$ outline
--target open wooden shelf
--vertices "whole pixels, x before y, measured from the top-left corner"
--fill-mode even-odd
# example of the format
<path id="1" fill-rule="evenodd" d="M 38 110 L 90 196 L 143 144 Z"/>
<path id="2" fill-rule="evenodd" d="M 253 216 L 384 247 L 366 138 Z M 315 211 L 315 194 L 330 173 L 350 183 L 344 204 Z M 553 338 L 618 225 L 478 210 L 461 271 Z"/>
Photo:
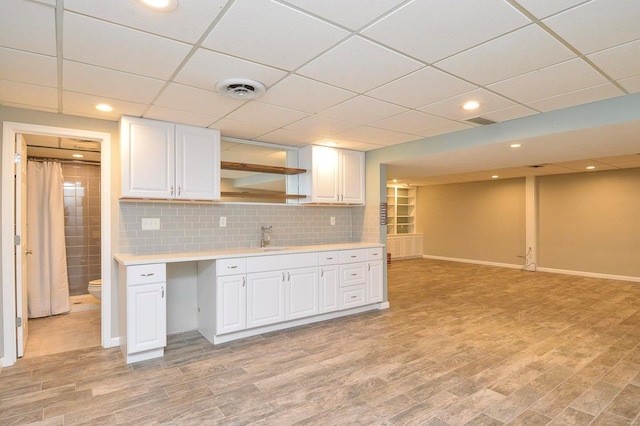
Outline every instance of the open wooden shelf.
<path id="1" fill-rule="evenodd" d="M 252 172 L 267 173 L 273 174 L 292 175 L 305 173 L 306 169 L 284 167 L 263 165 L 244 163 L 221 161 L 221 170 L 228 170 Z"/>

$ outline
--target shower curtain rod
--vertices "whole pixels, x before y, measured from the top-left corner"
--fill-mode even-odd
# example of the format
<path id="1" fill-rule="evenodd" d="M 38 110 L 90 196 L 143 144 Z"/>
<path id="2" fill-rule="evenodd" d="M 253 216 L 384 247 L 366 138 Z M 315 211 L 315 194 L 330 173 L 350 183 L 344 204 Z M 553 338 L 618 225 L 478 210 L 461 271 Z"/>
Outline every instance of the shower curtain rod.
<path id="1" fill-rule="evenodd" d="M 41 162 L 48 161 L 52 161 L 61 163 L 72 164 L 98 165 L 100 165 L 100 161 L 80 160 L 73 160 L 61 159 L 41 157 L 34 157 L 30 156 L 26 159 L 33 161 Z"/>

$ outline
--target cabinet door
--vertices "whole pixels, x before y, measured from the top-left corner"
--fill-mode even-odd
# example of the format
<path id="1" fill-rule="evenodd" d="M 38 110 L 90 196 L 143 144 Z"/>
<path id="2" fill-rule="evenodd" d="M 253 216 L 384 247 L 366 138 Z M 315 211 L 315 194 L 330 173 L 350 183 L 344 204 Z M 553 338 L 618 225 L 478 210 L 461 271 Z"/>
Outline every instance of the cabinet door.
<path id="1" fill-rule="evenodd" d="M 340 202 L 351 204 L 364 204 L 365 200 L 365 157 L 364 152 L 345 150 L 341 150 L 340 155 L 340 169 L 341 175 L 340 198 Z"/>
<path id="2" fill-rule="evenodd" d="M 162 282 L 160 283 L 142 284 L 127 287 L 127 352 L 131 354 L 148 350 L 160 348 L 166 346 L 166 335 L 167 331 L 166 324 L 166 283 Z"/>
<path id="3" fill-rule="evenodd" d="M 312 178 L 311 182 L 312 188 L 312 202 L 321 202 L 334 203 L 339 202 L 339 150 L 330 147 L 318 146 L 312 146 Z"/>
<path id="4" fill-rule="evenodd" d="M 403 242 L 402 237 L 387 237 L 387 252 L 391 254 L 392 259 L 400 258 L 403 257 Z"/>
<path id="5" fill-rule="evenodd" d="M 247 275 L 247 328 L 261 326 L 283 321 L 285 320 L 285 272 L 281 271 L 273 271 L 275 272 L 253 273 Z"/>
<path id="6" fill-rule="evenodd" d="M 338 265 L 320 266 L 319 289 L 319 313 L 323 313 L 335 311 L 339 309 L 339 269 Z"/>
<path id="7" fill-rule="evenodd" d="M 403 250 L 403 254 L 405 257 L 408 256 L 412 256 L 413 254 L 413 240 L 412 236 L 403 236 L 402 239 Z"/>
<path id="8" fill-rule="evenodd" d="M 412 255 L 416 256 L 421 257 L 423 252 L 423 236 L 421 235 L 416 235 L 412 236 Z"/>
<path id="9" fill-rule="evenodd" d="M 216 277 L 216 333 L 217 335 L 246 329 L 246 275 L 231 275 L 231 276 Z"/>
<path id="10" fill-rule="evenodd" d="M 286 310 L 286 318 L 287 320 L 307 317 L 318 314 L 319 305 L 318 302 L 318 270 L 316 266 L 311 268 L 305 268 L 293 269 L 286 272 L 286 298 L 285 302 Z"/>
<path id="11" fill-rule="evenodd" d="M 216 200 L 220 198 L 220 148 L 219 131 L 211 129 L 181 125 L 176 125 L 176 179 L 175 198 L 180 199 L 207 200 Z"/>
<path id="12" fill-rule="evenodd" d="M 175 137 L 173 124 L 159 121 L 127 117 L 123 117 L 120 125 L 121 137 L 122 197 L 139 198 L 170 198 L 174 197 L 175 161 Z"/>
<path id="13" fill-rule="evenodd" d="M 383 261 L 369 261 L 368 264 L 368 274 L 367 281 L 368 289 L 369 303 L 382 302 L 383 300 Z"/>

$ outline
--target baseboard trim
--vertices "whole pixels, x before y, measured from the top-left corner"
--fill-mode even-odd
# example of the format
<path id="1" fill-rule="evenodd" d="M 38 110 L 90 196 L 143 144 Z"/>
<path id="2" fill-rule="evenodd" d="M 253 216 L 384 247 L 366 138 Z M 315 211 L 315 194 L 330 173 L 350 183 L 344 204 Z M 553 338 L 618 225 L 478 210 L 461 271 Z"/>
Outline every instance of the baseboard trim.
<path id="1" fill-rule="evenodd" d="M 120 346 L 120 337 L 112 337 L 109 342 L 108 341 L 109 346 L 103 346 L 103 348 L 110 348 Z"/>
<path id="2" fill-rule="evenodd" d="M 552 268 L 542 267 L 538 267 L 536 271 L 561 274 L 580 276 L 594 278 L 598 278 L 614 280 L 623 281 L 636 282 L 640 282 L 640 277 L 626 276 L 600 273 L 580 271 L 568 270 Z"/>
<path id="3" fill-rule="evenodd" d="M 379 310 L 388 309 L 390 308 L 390 304 L 387 300 L 387 302 L 382 302 L 378 304 L 378 308 Z"/>
<path id="4" fill-rule="evenodd" d="M 438 260 L 452 261 L 455 262 L 477 264 L 491 266 L 502 267 L 516 269 L 522 269 L 523 265 L 484 261 L 478 260 L 459 258 L 448 257 L 440 256 L 427 255 L 423 255 L 423 258 Z"/>

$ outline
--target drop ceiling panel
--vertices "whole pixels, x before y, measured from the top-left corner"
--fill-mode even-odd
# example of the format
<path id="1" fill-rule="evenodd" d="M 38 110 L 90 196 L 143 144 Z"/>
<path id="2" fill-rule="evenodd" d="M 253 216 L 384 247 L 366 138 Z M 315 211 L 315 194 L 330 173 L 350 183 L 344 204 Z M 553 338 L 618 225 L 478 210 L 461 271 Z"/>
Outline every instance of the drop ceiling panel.
<path id="1" fill-rule="evenodd" d="M 544 20 L 544 23 L 584 54 L 588 54 L 634 40 L 640 39 L 640 26 L 637 19 L 640 14 L 640 3 L 636 0 L 600 0 L 589 2 Z"/>
<path id="2" fill-rule="evenodd" d="M 338 24 L 349 28 L 353 30 L 360 28 L 400 4 L 404 0 L 351 0 L 347 2 L 343 0 L 326 0 L 320 1 L 298 0 L 286 0 L 288 3 L 304 9 L 316 15 L 332 21 Z"/>
<path id="3" fill-rule="evenodd" d="M 485 85 L 532 71 L 573 58 L 576 55 L 536 25 L 530 25 L 523 28 L 446 59 L 435 64 L 440 68 L 480 85 Z"/>
<path id="4" fill-rule="evenodd" d="M 376 140 L 376 143 L 385 146 L 390 146 L 399 144 L 419 139 L 422 137 L 414 134 L 404 133 L 394 133 L 396 134 L 386 136 L 380 139 Z"/>
<path id="5" fill-rule="evenodd" d="M 504 109 L 516 105 L 515 103 L 507 99 L 483 89 L 477 89 L 470 92 L 460 95 L 420 108 L 420 111 L 446 118 L 453 120 L 461 120 L 481 116 L 486 113 Z M 472 99 L 480 103 L 480 108 L 473 110 L 464 110 L 461 106 Z"/>
<path id="6" fill-rule="evenodd" d="M 144 115 L 145 118 L 167 121 L 202 127 L 207 127 L 220 119 L 220 117 L 169 108 L 162 107 L 153 105 Z"/>
<path id="7" fill-rule="evenodd" d="M 79 63 L 67 60 L 63 62 L 63 89 L 68 91 L 77 92 L 140 103 L 150 103 L 158 94 L 164 85 L 164 81 L 94 66 Z"/>
<path id="8" fill-rule="evenodd" d="M 268 65 L 288 70 L 293 70 L 335 44 L 347 36 L 349 32 L 286 6 L 269 0 L 237 0 L 216 26 L 204 42 L 203 46 L 214 50 Z"/>
<path id="9" fill-rule="evenodd" d="M 521 105 L 517 105 L 515 106 L 483 114 L 483 117 L 496 122 L 501 122 L 511 120 L 528 116 L 538 114 L 538 112 L 534 110 Z"/>
<path id="10" fill-rule="evenodd" d="M 285 106 L 294 109 L 310 113 L 316 113 L 351 98 L 356 96 L 356 93 L 339 88 L 306 78 L 296 75 L 291 75 L 272 87 L 261 98 L 259 101 L 279 106 Z"/>
<path id="11" fill-rule="evenodd" d="M 283 144 L 293 146 L 300 146 L 308 144 L 317 138 L 312 134 L 285 129 L 278 129 L 261 136 L 261 141 L 272 143 Z"/>
<path id="12" fill-rule="evenodd" d="M 254 122 L 244 122 L 227 118 L 223 118 L 209 127 L 220 130 L 222 135 L 229 137 L 244 139 L 253 139 L 270 132 L 276 129 L 276 128 L 272 126 L 259 124 Z"/>
<path id="13" fill-rule="evenodd" d="M 592 87 L 575 91 L 560 95 L 531 102 L 528 103 L 528 106 L 540 111 L 549 111 L 597 101 L 623 95 L 619 89 L 612 84 L 607 83 L 602 85 Z"/>
<path id="14" fill-rule="evenodd" d="M 530 23 L 531 21 L 505 1 L 481 1 L 467 0 L 461 1 L 439 0 L 415 0 L 404 6 L 362 32 L 366 36 L 427 62 L 432 63 Z"/>
<path id="15" fill-rule="evenodd" d="M 488 88 L 517 101 L 526 103 L 558 95 L 607 83 L 606 79 L 581 59 L 575 59 L 532 72 L 488 86 Z"/>
<path id="16" fill-rule="evenodd" d="M 154 103 L 155 105 L 163 107 L 213 116 L 222 117 L 243 105 L 247 101 L 237 100 L 223 96 L 214 91 L 206 90 L 174 83 L 172 83 L 166 88 Z"/>
<path id="17" fill-rule="evenodd" d="M 49 6 L 23 0 L 1 0 L 0 5 L 0 46 L 33 52 L 51 56 L 56 56 L 56 50 L 55 9 Z"/>
<path id="18" fill-rule="evenodd" d="M 599 159 L 599 162 L 619 168 L 629 168 L 640 167 L 640 153 L 634 155 L 630 155 L 610 157 L 606 157 Z M 640 147 L 638 149 L 640 152 Z"/>
<path id="19" fill-rule="evenodd" d="M 365 124 L 407 111 L 407 109 L 390 103 L 385 102 L 365 96 L 358 96 L 326 110 L 318 114 L 319 115 L 340 120 L 348 121 L 359 124 Z"/>
<path id="20" fill-rule="evenodd" d="M 175 78 L 175 82 L 208 90 L 215 90 L 215 86 L 218 81 L 230 78 L 241 78 L 252 79 L 261 82 L 268 88 L 286 75 L 286 72 L 274 68 L 200 48 L 191 56 Z"/>
<path id="21" fill-rule="evenodd" d="M 604 50 L 587 56 L 592 61 L 608 75 L 617 80 L 638 75 L 640 75 L 640 39 L 635 41 Z"/>
<path id="22" fill-rule="evenodd" d="M 65 114 L 104 119 L 116 121 L 123 115 L 138 116 L 142 116 L 146 106 L 143 104 L 113 99 L 104 99 L 104 97 L 83 94 L 73 92 L 63 91 L 62 96 L 62 100 L 63 106 L 61 111 Z M 102 112 L 95 109 L 96 105 L 106 101 L 113 107 L 113 111 L 109 112 Z"/>
<path id="23" fill-rule="evenodd" d="M 637 76 L 636 76 L 620 80 L 619 83 L 622 87 L 630 93 L 635 93 L 640 92 L 640 75 L 639 75 Z"/>
<path id="24" fill-rule="evenodd" d="M 426 67 L 391 82 L 368 92 L 366 95 L 410 108 L 416 108 L 473 90 L 476 86 L 451 75 L 431 67 Z"/>
<path id="25" fill-rule="evenodd" d="M 353 128 L 357 127 L 357 124 L 347 122 L 314 115 L 291 124 L 285 127 L 286 129 L 313 134 L 316 139 L 337 134 Z"/>
<path id="26" fill-rule="evenodd" d="M 154 11 L 144 7 L 138 0 L 118 0 L 98 1 L 76 0 L 64 0 L 65 9 L 96 18 L 147 32 L 190 43 L 194 43 L 205 33 L 212 21 L 216 18 L 227 1 L 223 0 L 191 0 L 179 2 L 178 6 L 173 12 L 169 13 Z"/>
<path id="27" fill-rule="evenodd" d="M 336 138 L 349 140 L 353 141 L 378 143 L 378 141 L 394 137 L 397 133 L 392 131 L 366 126 L 361 126 L 341 133 L 335 136 L 338 137 Z"/>
<path id="28" fill-rule="evenodd" d="M 172 74 L 190 51 L 189 45 L 128 28 L 72 13 L 66 12 L 65 16 L 63 52 L 66 59 L 154 78 L 166 79 Z"/>
<path id="29" fill-rule="evenodd" d="M 298 111 L 258 102 L 249 102 L 239 108 L 228 115 L 228 118 L 234 120 L 260 124 L 266 126 L 270 126 L 278 128 L 285 126 L 308 116 L 308 114 Z"/>
<path id="30" fill-rule="evenodd" d="M 30 84 L 53 87 L 57 87 L 57 61 L 55 57 L 37 54 L 6 48 L 0 48 L 0 79 Z"/>
<path id="31" fill-rule="evenodd" d="M 53 109 L 58 109 L 58 102 L 57 89 L 49 87 L 28 84 L 4 80 L 0 80 L 0 104 L 15 104 L 22 108 L 28 108 L 35 107 Z"/>
<path id="32" fill-rule="evenodd" d="M 589 159 L 585 160 L 581 160 L 566 162 L 555 163 L 554 166 L 566 168 L 577 172 L 598 171 L 616 169 L 616 167 L 596 160 Z M 592 170 L 587 170 L 587 167 L 591 166 L 596 168 Z"/>
<path id="33" fill-rule="evenodd" d="M 468 129 L 474 127 L 470 124 L 467 124 L 454 121 L 448 121 L 447 123 L 440 125 L 417 130 L 413 132 L 423 137 L 431 137 L 461 130 Z"/>
<path id="34" fill-rule="evenodd" d="M 353 37 L 301 68 L 297 73 L 356 92 L 362 93 L 421 68 L 424 65 L 360 37 Z"/>
<path id="35" fill-rule="evenodd" d="M 518 3 L 538 18 L 543 18 L 591 0 L 517 0 Z"/>
<path id="36" fill-rule="evenodd" d="M 377 121 L 369 124 L 370 126 L 400 132 L 406 132 L 410 133 L 422 129 L 429 127 L 433 127 L 445 124 L 449 121 L 443 118 L 417 111 L 412 110 L 400 114 Z"/>

